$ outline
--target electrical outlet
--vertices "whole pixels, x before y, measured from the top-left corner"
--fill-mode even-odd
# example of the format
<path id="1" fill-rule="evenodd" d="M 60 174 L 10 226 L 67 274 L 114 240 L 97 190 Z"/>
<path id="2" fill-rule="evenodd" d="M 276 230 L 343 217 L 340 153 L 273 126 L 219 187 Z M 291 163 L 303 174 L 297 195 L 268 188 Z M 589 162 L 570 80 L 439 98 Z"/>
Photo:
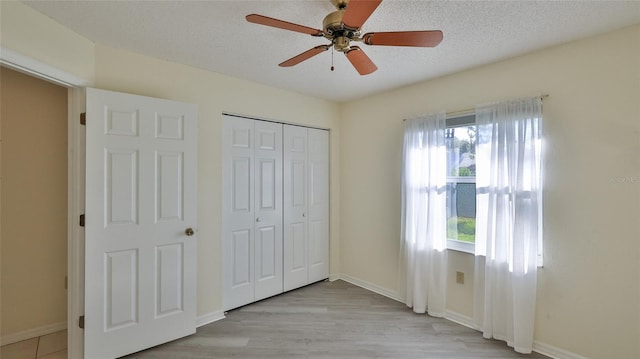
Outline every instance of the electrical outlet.
<path id="1" fill-rule="evenodd" d="M 461 272 L 457 271 L 456 274 L 456 283 L 459 284 L 464 284 L 464 272 Z"/>

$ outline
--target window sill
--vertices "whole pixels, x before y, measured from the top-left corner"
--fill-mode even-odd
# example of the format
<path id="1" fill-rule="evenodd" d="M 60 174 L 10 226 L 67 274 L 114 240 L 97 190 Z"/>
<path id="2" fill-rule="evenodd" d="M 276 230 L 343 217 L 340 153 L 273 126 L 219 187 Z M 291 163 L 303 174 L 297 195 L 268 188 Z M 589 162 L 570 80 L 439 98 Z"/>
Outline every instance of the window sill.
<path id="1" fill-rule="evenodd" d="M 473 243 L 456 240 L 452 239 L 448 239 L 447 242 L 447 249 L 451 250 L 455 250 L 461 252 L 468 253 L 474 255 L 475 253 L 475 244 Z"/>

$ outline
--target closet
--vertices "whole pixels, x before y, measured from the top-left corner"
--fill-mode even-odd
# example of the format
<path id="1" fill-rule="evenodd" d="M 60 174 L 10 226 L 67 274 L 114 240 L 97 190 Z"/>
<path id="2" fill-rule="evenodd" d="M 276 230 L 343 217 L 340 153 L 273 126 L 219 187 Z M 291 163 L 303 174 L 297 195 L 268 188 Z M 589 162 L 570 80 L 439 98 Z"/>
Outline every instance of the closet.
<path id="1" fill-rule="evenodd" d="M 223 252 L 223 309 L 229 310 L 327 278 L 329 274 L 329 175 L 329 142 L 328 131 L 228 115 L 223 115 L 223 213 L 222 230 Z"/>

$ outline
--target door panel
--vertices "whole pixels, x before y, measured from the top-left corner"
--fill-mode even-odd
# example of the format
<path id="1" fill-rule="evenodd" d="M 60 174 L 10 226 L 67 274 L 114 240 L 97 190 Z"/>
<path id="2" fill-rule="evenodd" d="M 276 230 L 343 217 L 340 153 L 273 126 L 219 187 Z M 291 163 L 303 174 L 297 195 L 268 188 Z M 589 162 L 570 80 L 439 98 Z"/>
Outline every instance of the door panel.
<path id="1" fill-rule="evenodd" d="M 307 158 L 307 129 L 303 127 L 285 125 L 283 130 L 284 142 L 283 156 L 284 160 L 284 259 L 284 291 L 290 290 L 308 284 L 307 232 L 306 223 L 307 199 L 307 172 L 306 168 Z"/>
<path id="2" fill-rule="evenodd" d="M 184 128 L 184 118 L 181 116 L 174 116 L 167 114 L 157 114 L 155 121 L 155 128 L 156 138 L 161 139 L 183 140 Z"/>
<path id="3" fill-rule="evenodd" d="M 257 268 L 256 279 L 258 282 L 271 279 L 277 276 L 280 277 L 277 272 L 275 260 L 276 253 L 275 249 L 276 247 L 275 228 L 271 226 L 267 227 L 258 228 L 256 232 L 257 233 L 256 240 L 256 253 L 259 254 L 256 258 L 256 270 Z"/>
<path id="4" fill-rule="evenodd" d="M 311 267 L 316 266 L 320 264 L 324 261 L 323 252 L 323 241 L 321 240 L 325 231 L 324 230 L 324 223 L 319 221 L 309 221 L 309 243 L 310 247 L 309 254 L 309 261 Z"/>
<path id="5" fill-rule="evenodd" d="M 155 200 L 156 207 L 155 212 L 156 222 L 179 221 L 183 219 L 183 197 L 182 193 L 183 183 L 183 153 L 179 152 L 156 152 L 156 181 L 155 185 L 157 190 Z"/>
<path id="6" fill-rule="evenodd" d="M 224 221 L 223 227 L 228 227 L 230 238 L 229 247 L 224 249 L 225 259 L 230 261 L 229 267 L 232 281 L 227 288 L 231 301 L 243 305 L 249 303 L 253 297 L 253 278 L 252 274 L 253 252 L 253 220 L 250 216 L 252 207 L 251 201 L 253 194 L 251 187 L 252 161 L 250 157 L 242 157 L 238 156 L 231 159 L 233 168 L 231 191 L 233 202 L 231 210 L 231 218 Z"/>
<path id="7" fill-rule="evenodd" d="M 85 358 L 114 358 L 195 333 L 196 272 L 196 254 L 197 236 L 185 236 L 186 227 L 196 228 L 197 158 L 197 111 L 195 106 L 177 102 L 87 88 L 85 299 Z"/>
<path id="8" fill-rule="evenodd" d="M 222 232 L 223 242 L 223 264 L 224 268 L 223 283 L 223 310 L 229 310 L 253 302 L 254 298 L 254 249 L 254 194 L 254 127 L 252 119 L 234 118 L 231 122 L 225 118 L 223 122 L 223 147 L 224 151 L 223 160 L 223 211 Z"/>
<path id="9" fill-rule="evenodd" d="M 290 165 L 291 171 L 290 206 L 294 207 L 303 212 L 306 210 L 306 160 L 291 160 Z"/>
<path id="10" fill-rule="evenodd" d="M 138 250 L 129 250 L 105 253 L 106 295 L 106 301 L 105 306 L 107 319 L 105 325 L 105 330 L 110 331 L 133 325 L 138 323 L 138 283 L 137 278 L 139 277 L 138 268 Z"/>
<path id="11" fill-rule="evenodd" d="M 251 157 L 234 156 L 231 160 L 232 162 L 232 171 L 231 186 L 232 200 L 233 200 L 231 209 L 234 213 L 243 212 L 248 213 L 252 210 L 251 203 L 252 195 L 251 180 L 252 168 L 251 164 L 252 162 Z"/>
<path id="12" fill-rule="evenodd" d="M 283 241 L 282 224 L 282 125 L 264 121 L 254 121 L 256 147 L 254 152 L 256 168 L 255 199 L 255 229 L 256 233 L 255 256 L 255 273 L 256 279 L 254 301 L 260 300 L 283 292 L 282 255 L 282 245 Z"/>
<path id="13" fill-rule="evenodd" d="M 313 129 L 308 129 L 309 153 L 308 158 L 309 166 L 309 203 L 308 212 L 309 234 L 309 283 L 325 279 L 329 277 L 329 135 L 328 131 Z"/>
<path id="14" fill-rule="evenodd" d="M 138 151 L 135 149 L 118 149 L 106 148 L 106 185 L 105 187 L 107 200 L 104 203 L 104 213 L 107 214 L 105 226 L 131 224 L 137 224 L 138 204 L 138 175 L 139 171 L 138 164 Z"/>
<path id="15" fill-rule="evenodd" d="M 278 191 L 276 187 L 276 160 L 270 159 L 258 159 L 258 168 L 257 166 L 258 179 L 257 183 L 259 187 L 257 190 L 259 194 L 258 201 L 256 208 L 260 211 L 276 211 L 276 195 Z"/>
<path id="16" fill-rule="evenodd" d="M 104 108 L 106 113 L 105 123 L 105 134 L 119 136 L 138 136 L 139 120 L 139 113 L 137 108 L 127 109 L 121 107 L 115 108 L 109 104 L 105 104 Z"/>
<path id="17" fill-rule="evenodd" d="M 307 251 L 306 240 L 306 226 L 304 222 L 299 222 L 297 223 L 291 223 L 289 227 L 291 231 L 292 245 L 292 272 L 306 271 L 307 265 L 306 261 L 307 257 L 306 255 Z"/>
<path id="18" fill-rule="evenodd" d="M 250 259 L 252 258 L 251 243 L 251 230 L 240 230 L 232 232 L 232 254 L 231 258 L 233 258 L 232 276 L 233 280 L 231 288 L 238 291 L 241 287 L 245 287 L 252 292 L 252 288 L 248 288 L 252 282 L 251 267 Z"/>
<path id="19" fill-rule="evenodd" d="M 180 242 L 176 244 L 172 244 L 157 246 L 155 251 L 156 275 L 156 309 L 155 316 L 157 318 L 179 312 L 183 310 L 183 302 L 182 293 L 184 269 L 183 256 L 183 246 Z"/>

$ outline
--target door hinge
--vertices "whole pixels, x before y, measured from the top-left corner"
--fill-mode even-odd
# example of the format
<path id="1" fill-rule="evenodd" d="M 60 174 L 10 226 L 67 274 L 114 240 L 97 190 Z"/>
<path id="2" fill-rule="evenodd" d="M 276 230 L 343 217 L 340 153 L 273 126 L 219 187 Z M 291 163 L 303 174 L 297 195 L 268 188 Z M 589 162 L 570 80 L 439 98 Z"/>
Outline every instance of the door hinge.
<path id="1" fill-rule="evenodd" d="M 81 214 L 79 217 L 79 226 L 84 227 L 85 225 L 85 214 Z"/>
<path id="2" fill-rule="evenodd" d="M 80 114 L 80 124 L 82 125 L 86 125 L 86 112 L 84 112 Z"/>
<path id="3" fill-rule="evenodd" d="M 81 317 L 80 315 L 78 322 L 79 328 L 84 329 L 85 327 L 85 317 L 83 314 Z"/>

